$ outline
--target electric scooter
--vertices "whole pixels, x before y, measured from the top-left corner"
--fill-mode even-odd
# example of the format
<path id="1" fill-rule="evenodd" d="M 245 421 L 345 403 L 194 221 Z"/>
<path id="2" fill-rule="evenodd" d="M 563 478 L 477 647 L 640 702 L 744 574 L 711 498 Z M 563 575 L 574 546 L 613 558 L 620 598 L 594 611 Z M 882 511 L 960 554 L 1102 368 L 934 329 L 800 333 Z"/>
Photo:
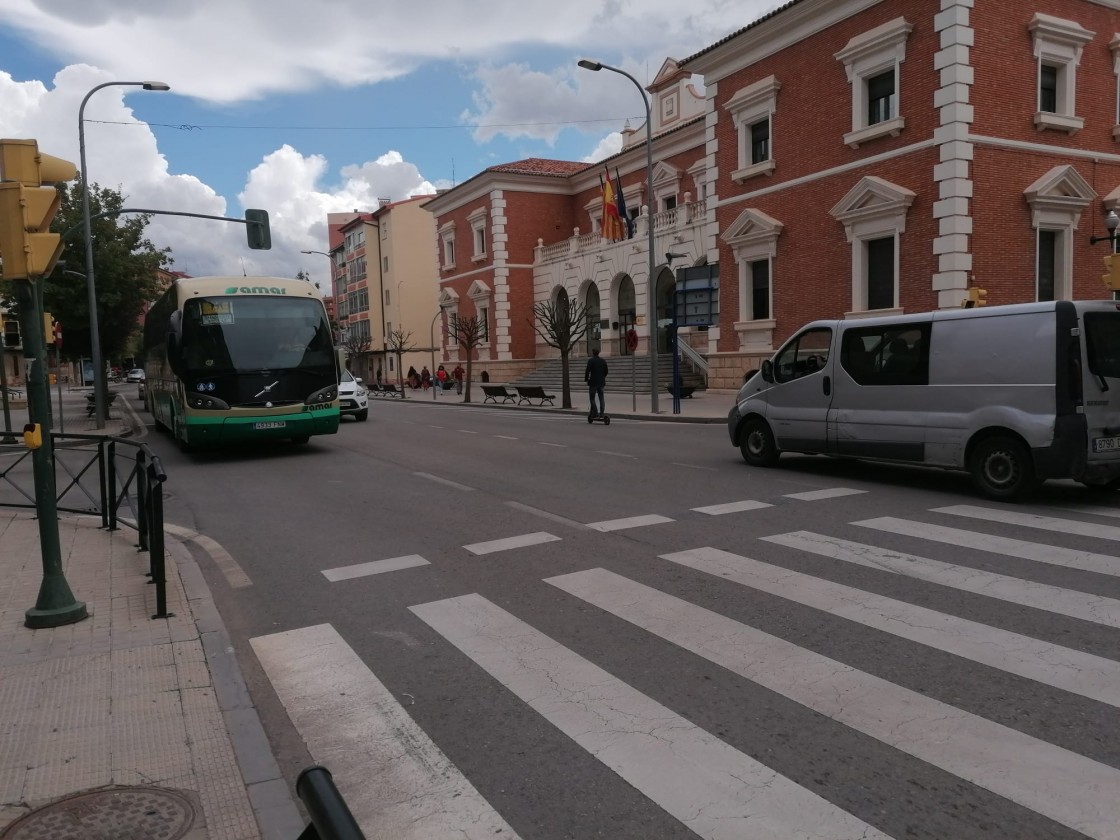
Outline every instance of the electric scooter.
<path id="1" fill-rule="evenodd" d="M 601 422 L 605 425 L 609 426 L 611 421 L 609 415 L 602 413 L 589 413 L 587 419 L 588 423 L 592 424 L 596 422 Z"/>

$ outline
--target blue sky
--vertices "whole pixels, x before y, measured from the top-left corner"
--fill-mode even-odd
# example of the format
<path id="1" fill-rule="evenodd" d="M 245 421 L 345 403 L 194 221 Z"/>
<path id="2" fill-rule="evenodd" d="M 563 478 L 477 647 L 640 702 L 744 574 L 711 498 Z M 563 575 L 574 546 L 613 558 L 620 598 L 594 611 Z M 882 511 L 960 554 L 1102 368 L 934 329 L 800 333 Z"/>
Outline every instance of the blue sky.
<path id="1" fill-rule="evenodd" d="M 580 70 L 574 63 L 585 55 L 625 69 L 647 83 L 668 56 L 682 60 L 779 5 L 775 0 L 695 0 L 687 5 L 667 0 L 488 0 L 484 5 L 445 0 L 360 2 L 356 0 L 197 0 L 177 5 L 128 0 L 5 0 L 0 6 L 0 137 L 38 139 L 41 151 L 79 162 L 77 114 L 84 95 L 103 82 L 159 80 L 172 86 L 168 93 L 114 85 L 92 94 L 85 108 L 86 159 L 90 180 L 123 191 L 131 206 L 240 217 L 247 206 L 270 211 L 274 248 L 267 252 L 246 249 L 243 226 L 170 216 L 153 216 L 148 238 L 173 250 L 174 268 L 196 275 L 225 273 L 292 276 L 301 268 L 325 277 L 325 258 L 299 254 L 302 249 L 326 250 L 326 213 L 373 209 L 379 196 L 397 200 L 463 182 L 489 165 L 533 157 L 593 161 L 618 151 L 623 123 L 641 124 L 645 113 L 634 86 L 621 75 Z"/>

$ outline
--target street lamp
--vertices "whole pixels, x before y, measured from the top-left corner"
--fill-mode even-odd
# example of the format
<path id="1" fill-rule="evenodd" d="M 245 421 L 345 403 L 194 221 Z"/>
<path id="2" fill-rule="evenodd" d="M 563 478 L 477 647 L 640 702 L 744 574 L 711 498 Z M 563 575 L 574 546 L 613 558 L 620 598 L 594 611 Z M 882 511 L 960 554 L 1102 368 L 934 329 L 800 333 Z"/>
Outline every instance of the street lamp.
<path id="1" fill-rule="evenodd" d="M 99 90 L 111 86 L 137 86 L 150 91 L 169 91 L 170 86 L 162 82 L 152 81 L 132 82 L 114 81 L 97 85 L 87 93 L 80 104 L 78 118 L 80 169 L 82 185 L 82 206 L 85 247 L 86 275 L 89 312 L 91 351 L 94 379 L 94 398 L 96 429 L 104 429 L 106 424 L 106 384 L 100 345 L 96 298 L 91 225 L 84 131 L 84 110 L 90 97 Z"/>
<path id="2" fill-rule="evenodd" d="M 623 70 L 597 61 L 585 58 L 578 61 L 578 66 L 596 72 L 605 69 L 622 75 L 629 79 L 637 88 L 642 97 L 646 115 L 646 165 L 647 195 L 648 273 L 647 308 L 649 324 L 651 395 L 651 413 L 659 414 L 658 397 L 657 317 L 654 239 L 653 206 L 652 126 L 650 102 L 645 90 L 635 77 Z"/>
<path id="3" fill-rule="evenodd" d="M 1101 241 L 1109 241 L 1113 253 L 1117 253 L 1117 230 L 1120 225 L 1120 219 L 1115 210 L 1110 210 L 1105 218 L 1104 222 L 1109 234 L 1105 236 L 1090 236 L 1090 243 L 1095 244 Z"/>

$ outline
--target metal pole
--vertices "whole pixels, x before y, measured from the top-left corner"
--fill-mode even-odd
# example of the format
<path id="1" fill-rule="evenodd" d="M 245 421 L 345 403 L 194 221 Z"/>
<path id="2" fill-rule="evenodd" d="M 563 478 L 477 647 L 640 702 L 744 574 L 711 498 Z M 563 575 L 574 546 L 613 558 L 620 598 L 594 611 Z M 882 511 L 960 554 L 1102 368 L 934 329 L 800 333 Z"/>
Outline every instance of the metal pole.
<path id="1" fill-rule="evenodd" d="M 432 389 L 432 394 L 433 402 L 436 398 L 435 390 L 437 381 L 435 375 L 436 366 L 435 361 L 435 351 L 434 328 L 436 322 L 442 314 L 442 310 L 439 310 L 432 320 L 430 327 L 431 373 Z"/>
<path id="2" fill-rule="evenodd" d="M 91 89 L 84 97 L 79 108 L 78 122 L 80 169 L 82 188 L 82 208 L 85 249 L 86 274 L 90 329 L 91 355 L 93 364 L 95 417 L 96 429 L 104 429 L 106 424 L 106 385 L 101 353 L 98 322 L 89 197 L 89 188 L 85 147 L 84 124 L 84 110 L 90 97 L 99 90 L 111 86 L 137 86 L 149 90 L 169 91 L 169 86 L 161 82 L 128 82 L 114 81 L 100 84 Z"/>

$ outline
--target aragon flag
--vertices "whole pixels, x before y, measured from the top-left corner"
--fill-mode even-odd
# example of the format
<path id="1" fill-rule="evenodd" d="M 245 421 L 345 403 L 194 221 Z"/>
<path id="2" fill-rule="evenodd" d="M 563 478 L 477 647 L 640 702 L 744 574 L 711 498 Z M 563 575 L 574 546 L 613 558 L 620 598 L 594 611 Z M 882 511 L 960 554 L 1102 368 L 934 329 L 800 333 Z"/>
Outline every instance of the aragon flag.
<path id="1" fill-rule="evenodd" d="M 620 175 L 616 167 L 615 181 L 614 183 L 618 213 L 624 234 L 623 238 L 633 238 L 634 232 L 634 222 L 629 217 L 626 206 L 622 188 Z"/>
<path id="2" fill-rule="evenodd" d="M 611 241 L 616 241 L 626 238 L 623 222 L 620 217 L 613 184 L 608 170 L 606 170 L 603 187 L 602 210 L 602 238 Z"/>

